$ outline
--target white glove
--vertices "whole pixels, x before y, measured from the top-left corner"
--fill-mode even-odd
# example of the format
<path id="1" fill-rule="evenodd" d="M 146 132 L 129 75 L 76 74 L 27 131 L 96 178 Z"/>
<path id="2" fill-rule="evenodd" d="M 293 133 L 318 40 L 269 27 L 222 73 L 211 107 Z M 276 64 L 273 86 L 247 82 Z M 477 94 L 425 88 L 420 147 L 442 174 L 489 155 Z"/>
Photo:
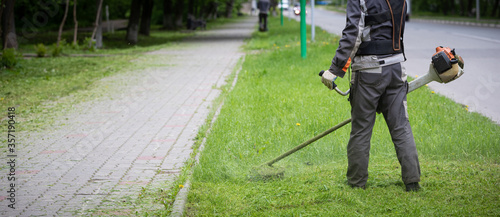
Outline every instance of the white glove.
<path id="1" fill-rule="evenodd" d="M 322 83 L 326 86 L 331 90 L 332 90 L 337 86 L 334 82 L 337 78 L 337 76 L 332 73 L 328 70 L 327 70 L 323 72 L 321 76 L 322 77 L 321 79 Z"/>

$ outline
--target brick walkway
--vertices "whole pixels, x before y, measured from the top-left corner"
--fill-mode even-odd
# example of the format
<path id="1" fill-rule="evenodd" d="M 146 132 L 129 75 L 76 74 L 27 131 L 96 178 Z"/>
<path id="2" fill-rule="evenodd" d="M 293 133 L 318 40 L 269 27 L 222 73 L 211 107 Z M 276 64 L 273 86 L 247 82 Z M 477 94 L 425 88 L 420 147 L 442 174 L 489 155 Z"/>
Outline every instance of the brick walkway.
<path id="1" fill-rule="evenodd" d="M 57 123 L 66 124 L 56 130 L 49 130 L 39 133 L 20 133 L 19 137 L 25 139 L 19 143 L 16 171 L 16 199 L 15 210 L 9 208 L 7 175 L 10 168 L 5 168 L 6 154 L 1 155 L 2 167 L 0 175 L 2 181 L 0 193 L 0 216 L 27 216 L 38 215 L 59 216 L 86 215 L 93 210 L 120 209 L 119 215 L 133 214 L 131 207 L 117 207 L 117 200 L 137 198 L 142 187 L 152 187 L 162 185 L 173 180 L 192 150 L 193 140 L 208 114 L 211 103 L 221 92 L 216 88 L 224 84 L 226 76 L 234 70 L 237 61 L 245 54 L 239 49 L 245 38 L 249 37 L 257 21 L 253 17 L 234 24 L 228 24 L 219 29 L 199 32 L 197 36 L 170 48 L 149 53 L 139 58 L 150 62 L 155 66 L 139 72 L 127 72 L 103 79 L 103 83 L 110 84 L 114 94 L 105 100 L 87 102 L 75 105 L 75 113 L 64 117 L 58 117 Z"/>

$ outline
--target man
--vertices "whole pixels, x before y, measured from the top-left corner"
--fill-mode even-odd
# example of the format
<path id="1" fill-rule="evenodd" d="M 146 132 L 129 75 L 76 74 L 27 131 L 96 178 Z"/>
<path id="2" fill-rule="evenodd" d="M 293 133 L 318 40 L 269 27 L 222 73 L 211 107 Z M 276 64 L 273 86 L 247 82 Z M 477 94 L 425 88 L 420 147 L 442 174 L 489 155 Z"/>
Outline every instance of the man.
<path id="1" fill-rule="evenodd" d="M 270 5 L 270 1 L 268 0 L 259 0 L 257 4 L 257 8 L 259 9 L 259 30 L 262 31 L 268 31 L 267 26 L 267 19 L 269 11 Z"/>
<path id="2" fill-rule="evenodd" d="M 405 70 L 402 64 L 406 59 L 403 50 L 404 18 L 406 14 L 406 2 L 402 0 L 348 0 L 346 11 L 346 26 L 329 70 L 322 74 L 322 81 L 329 89 L 333 89 L 333 83 L 337 77 L 343 77 L 350 66 L 352 70 L 351 90 L 349 98 L 351 105 L 352 126 L 349 143 L 347 147 L 348 161 L 347 179 L 350 186 L 364 189 L 368 178 L 368 166 L 371 135 L 377 112 L 382 113 L 388 126 L 401 167 L 402 179 L 406 187 L 406 191 L 417 191 L 421 188 L 418 183 L 420 179 L 420 169 L 416 147 L 408 118 L 406 98 L 408 87 Z"/>

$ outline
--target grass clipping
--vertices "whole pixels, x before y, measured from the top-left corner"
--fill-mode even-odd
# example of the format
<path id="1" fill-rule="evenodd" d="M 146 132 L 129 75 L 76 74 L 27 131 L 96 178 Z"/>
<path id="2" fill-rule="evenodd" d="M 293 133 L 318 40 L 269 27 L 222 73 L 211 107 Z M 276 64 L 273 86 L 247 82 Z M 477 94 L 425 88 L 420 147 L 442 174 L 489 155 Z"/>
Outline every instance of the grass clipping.
<path id="1" fill-rule="evenodd" d="M 262 166 L 255 167 L 252 169 L 249 175 L 249 180 L 252 181 L 266 181 L 279 180 L 284 178 L 285 176 L 285 168 L 281 167 L 274 167 L 266 165 L 260 165 Z"/>

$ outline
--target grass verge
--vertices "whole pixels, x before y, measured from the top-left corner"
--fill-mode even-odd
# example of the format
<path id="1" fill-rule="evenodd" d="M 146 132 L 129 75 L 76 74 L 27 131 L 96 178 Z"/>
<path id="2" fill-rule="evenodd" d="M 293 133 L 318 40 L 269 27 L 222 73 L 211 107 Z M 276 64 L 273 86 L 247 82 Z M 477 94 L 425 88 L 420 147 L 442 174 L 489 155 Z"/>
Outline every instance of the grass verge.
<path id="1" fill-rule="evenodd" d="M 422 190 L 416 193 L 406 193 L 400 177 L 400 168 L 384 119 L 379 115 L 373 131 L 371 154 L 370 177 L 366 190 L 351 189 L 345 184 L 346 154 L 345 147 L 349 136 L 350 126 L 340 129 L 276 164 L 285 171 L 284 176 L 258 180 L 255 172 L 259 165 L 338 123 L 350 117 L 350 107 L 347 99 L 330 92 L 321 84 L 317 73 L 329 65 L 339 39 L 317 28 L 316 42 L 309 42 L 307 59 L 300 58 L 299 23 L 292 21 L 280 26 L 278 18 L 270 18 L 270 32 L 256 33 L 246 46 L 248 53 L 236 86 L 227 96 L 223 107 L 207 138 L 205 148 L 201 154 L 200 163 L 194 167 L 191 189 L 188 196 L 187 216 L 235 215 L 240 216 L 315 216 L 400 215 L 420 216 L 435 215 L 445 216 L 454 215 L 500 215 L 498 206 L 500 187 L 497 183 L 500 178 L 500 127 L 481 115 L 469 112 L 462 106 L 423 87 L 411 93 L 408 98 L 409 114 L 419 153 L 422 172 Z M 339 81 L 341 89 L 348 89 L 348 79 L 344 78 Z"/>
<path id="2" fill-rule="evenodd" d="M 190 157 L 184 164 L 181 171 L 172 184 L 163 188 L 144 188 L 140 194 L 139 199 L 134 205 L 137 207 L 149 206 L 151 203 L 156 204 L 162 204 L 165 209 L 147 210 L 142 210 L 137 212 L 136 214 L 146 216 L 167 216 L 172 213 L 174 207 L 174 203 L 180 190 L 183 188 L 187 181 L 192 175 L 193 168 L 197 162 L 196 158 L 200 153 L 202 144 L 210 131 L 213 123 L 214 118 L 216 118 L 217 112 L 223 104 L 225 99 L 232 88 L 233 82 L 236 78 L 239 69 L 242 63 L 242 58 L 237 64 L 234 71 L 227 77 L 224 85 L 220 88 L 221 92 L 217 98 L 212 102 L 211 109 L 204 123 L 200 128 L 197 135 L 194 140 L 194 143 L 192 147 L 193 151 L 191 152 Z"/>

